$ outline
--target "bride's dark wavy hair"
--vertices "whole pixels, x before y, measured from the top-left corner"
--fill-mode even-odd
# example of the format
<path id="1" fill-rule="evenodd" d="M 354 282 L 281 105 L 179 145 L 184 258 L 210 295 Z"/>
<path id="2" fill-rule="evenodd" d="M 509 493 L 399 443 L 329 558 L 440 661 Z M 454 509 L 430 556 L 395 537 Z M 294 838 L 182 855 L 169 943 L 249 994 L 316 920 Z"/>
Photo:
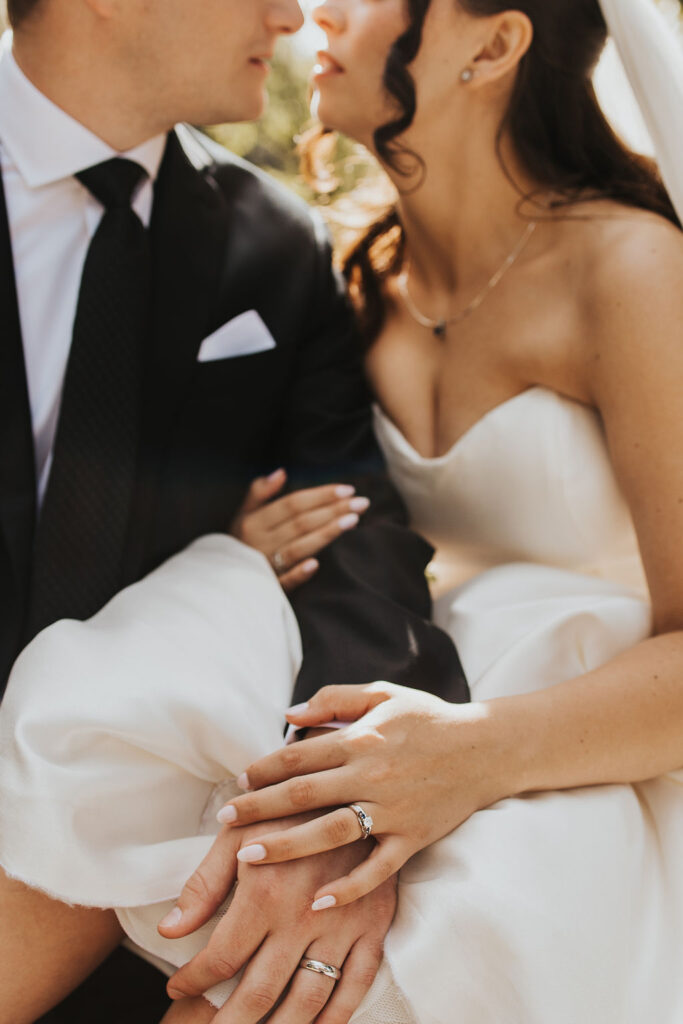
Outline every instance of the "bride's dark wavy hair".
<path id="1" fill-rule="evenodd" d="M 522 165 L 543 190 L 551 189 L 558 197 L 556 205 L 567 205 L 580 199 L 610 199 L 658 214 L 681 226 L 654 162 L 629 150 L 612 130 L 599 105 L 592 83 L 592 73 L 607 40 L 607 27 L 597 0 L 517 0 L 513 7 L 529 16 L 535 34 L 529 50 L 521 61 L 510 102 L 497 134 L 497 151 L 505 168 L 500 144 L 507 133 Z M 368 344 L 377 336 L 385 320 L 382 281 L 399 270 L 404 256 L 403 232 L 395 205 L 369 228 L 344 257 L 344 271 Z M 421 158 L 403 147 L 398 137 L 411 125 L 416 111 L 416 89 L 409 67 L 420 49 L 424 23 L 431 0 L 405 0 L 410 24 L 390 49 L 384 73 L 384 87 L 397 104 L 397 117 L 375 131 L 375 148 L 384 162 L 407 179 L 425 171 Z M 512 9 L 510 0 L 454 0 L 470 15 L 487 17 Z"/>

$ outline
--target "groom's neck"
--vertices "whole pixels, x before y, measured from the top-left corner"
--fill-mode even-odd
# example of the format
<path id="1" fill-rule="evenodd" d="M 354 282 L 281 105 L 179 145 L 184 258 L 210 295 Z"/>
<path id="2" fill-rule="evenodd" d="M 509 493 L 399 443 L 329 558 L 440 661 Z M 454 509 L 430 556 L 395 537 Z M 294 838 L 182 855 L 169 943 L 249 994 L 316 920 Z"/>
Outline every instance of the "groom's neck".
<path id="1" fill-rule="evenodd" d="M 117 151 L 125 152 L 153 137 L 171 129 L 176 120 L 164 108 L 163 98 L 157 104 L 147 95 L 131 69 L 117 59 L 113 49 L 92 36 L 97 36 L 97 25 L 92 29 L 71 23 L 52 25 L 48 14 L 40 19 L 31 20 L 14 33 L 13 54 L 22 71 L 35 87 L 56 105 Z"/>

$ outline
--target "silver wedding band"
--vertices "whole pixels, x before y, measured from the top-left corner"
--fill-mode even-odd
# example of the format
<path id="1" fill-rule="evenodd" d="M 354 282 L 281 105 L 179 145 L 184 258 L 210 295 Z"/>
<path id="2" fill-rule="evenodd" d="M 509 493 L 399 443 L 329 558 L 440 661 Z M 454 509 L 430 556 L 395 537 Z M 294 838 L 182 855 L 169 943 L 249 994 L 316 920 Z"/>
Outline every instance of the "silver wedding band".
<path id="1" fill-rule="evenodd" d="M 278 575 L 284 572 L 286 568 L 284 557 L 280 551 L 276 551 L 272 556 L 272 565 Z"/>
<path id="2" fill-rule="evenodd" d="M 359 804 L 347 805 L 355 812 L 361 830 L 363 839 L 367 839 L 371 836 L 374 824 L 372 817 L 365 812 Z"/>
<path id="3" fill-rule="evenodd" d="M 337 982 L 342 976 L 341 970 L 334 966 L 320 961 L 304 957 L 300 962 L 299 967 L 308 970 L 321 974 Z"/>

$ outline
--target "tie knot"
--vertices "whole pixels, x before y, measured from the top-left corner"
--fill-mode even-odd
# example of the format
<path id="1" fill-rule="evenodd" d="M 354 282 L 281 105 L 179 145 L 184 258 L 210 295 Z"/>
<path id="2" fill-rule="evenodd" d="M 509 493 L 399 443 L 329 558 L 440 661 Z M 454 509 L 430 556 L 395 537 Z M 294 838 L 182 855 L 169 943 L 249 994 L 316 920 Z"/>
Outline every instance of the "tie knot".
<path id="1" fill-rule="evenodd" d="M 113 158 L 76 174 L 78 179 L 107 210 L 130 207 L 134 191 L 146 174 L 144 168 L 137 163 L 124 158 Z"/>

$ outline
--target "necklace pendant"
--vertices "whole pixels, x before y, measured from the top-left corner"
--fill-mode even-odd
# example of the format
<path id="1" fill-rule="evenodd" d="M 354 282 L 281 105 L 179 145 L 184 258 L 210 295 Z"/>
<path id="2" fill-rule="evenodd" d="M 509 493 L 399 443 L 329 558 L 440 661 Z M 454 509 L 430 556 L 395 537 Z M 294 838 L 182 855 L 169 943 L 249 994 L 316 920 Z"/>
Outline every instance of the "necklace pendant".
<path id="1" fill-rule="evenodd" d="M 446 335 L 447 327 L 447 323 L 444 319 L 435 324 L 433 328 L 433 333 L 435 337 L 440 338 L 444 338 Z"/>

